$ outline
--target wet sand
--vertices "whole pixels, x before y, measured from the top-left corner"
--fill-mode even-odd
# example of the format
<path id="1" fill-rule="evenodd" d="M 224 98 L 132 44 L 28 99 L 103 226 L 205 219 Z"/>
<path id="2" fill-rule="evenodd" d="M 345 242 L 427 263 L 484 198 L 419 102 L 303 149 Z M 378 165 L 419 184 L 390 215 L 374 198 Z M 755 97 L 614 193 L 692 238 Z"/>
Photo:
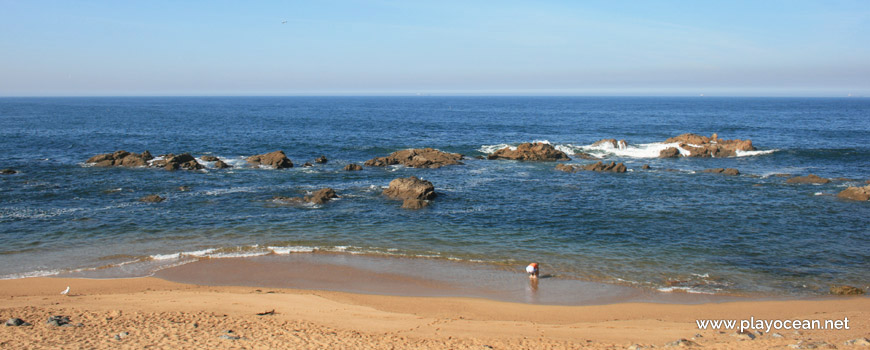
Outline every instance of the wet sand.
<path id="1" fill-rule="evenodd" d="M 155 278 L 109 279 L 28 278 L 0 281 L 0 318 L 19 317 L 34 324 L 27 327 L 0 327 L 0 348 L 19 349 L 51 348 L 137 349 L 146 348 L 215 348 L 260 349 L 283 348 L 315 349 L 330 348 L 367 349 L 561 349 L 565 348 L 624 349 L 634 344 L 662 346 L 681 337 L 709 349 L 746 349 L 785 348 L 791 344 L 824 342 L 848 349 L 842 342 L 870 335 L 870 299 L 865 297 L 807 301 L 760 301 L 711 303 L 691 305 L 652 303 L 625 303 L 591 306 L 562 306 L 510 303 L 473 298 L 385 296 L 309 290 L 245 287 L 222 287 L 182 284 Z M 768 319 L 779 318 L 842 319 L 847 316 L 852 321 L 850 330 L 779 331 L 781 338 L 767 333 L 749 341 L 734 336 L 734 331 L 698 330 L 694 321 L 699 318 L 742 319 L 751 316 Z M 80 326 L 56 327 L 45 324 L 49 315 L 64 315 Z M 58 294 L 67 286 L 72 288 L 69 296 Z M 256 315 L 274 310 L 273 315 Z M 124 331 L 128 335 L 116 339 Z"/>

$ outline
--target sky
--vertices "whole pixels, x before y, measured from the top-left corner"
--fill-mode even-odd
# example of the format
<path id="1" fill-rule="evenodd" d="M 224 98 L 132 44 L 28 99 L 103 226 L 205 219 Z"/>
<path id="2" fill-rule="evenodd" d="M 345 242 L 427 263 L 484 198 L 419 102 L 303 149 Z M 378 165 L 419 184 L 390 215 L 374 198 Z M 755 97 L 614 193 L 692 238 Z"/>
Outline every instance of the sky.
<path id="1" fill-rule="evenodd" d="M 0 0 L 0 96 L 258 95 L 294 95 L 511 94 L 528 95 L 829 96 L 870 96 L 870 1 L 775 1 L 545 1 L 452 1 L 323 0 L 311 1 L 82 1 Z"/>

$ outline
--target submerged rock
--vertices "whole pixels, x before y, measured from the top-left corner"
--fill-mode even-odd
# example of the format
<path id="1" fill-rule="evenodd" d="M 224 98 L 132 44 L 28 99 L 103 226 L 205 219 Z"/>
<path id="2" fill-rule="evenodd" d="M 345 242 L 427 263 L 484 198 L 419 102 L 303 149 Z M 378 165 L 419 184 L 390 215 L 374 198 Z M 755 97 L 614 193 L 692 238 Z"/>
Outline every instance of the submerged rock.
<path id="1" fill-rule="evenodd" d="M 641 169 L 644 170 L 650 170 L 651 168 L 648 164 L 644 164 Z"/>
<path id="2" fill-rule="evenodd" d="M 232 166 L 226 163 L 221 160 L 217 160 L 214 164 L 215 169 L 219 169 L 232 168 Z"/>
<path id="3" fill-rule="evenodd" d="M 572 165 L 568 165 L 561 163 L 560 163 L 555 166 L 555 170 L 557 170 L 567 172 L 573 172 L 571 173 L 578 171 L 578 168 Z"/>
<path id="4" fill-rule="evenodd" d="M 832 286 L 830 289 L 831 294 L 838 295 L 861 295 L 865 294 L 865 290 L 851 286 L 843 285 L 841 286 Z"/>
<path id="5" fill-rule="evenodd" d="M 435 198 L 436 194 L 434 190 L 434 186 L 431 182 L 413 176 L 405 178 L 398 178 L 391 181 L 388 188 L 383 191 L 383 194 L 393 199 L 404 200 L 410 199 L 425 200 L 429 200 Z"/>
<path id="6" fill-rule="evenodd" d="M 847 199 L 861 201 L 866 201 L 870 200 L 870 185 L 862 187 L 849 187 L 842 191 L 838 193 L 837 198 Z"/>
<path id="7" fill-rule="evenodd" d="M 359 171 L 363 170 L 363 167 L 357 164 L 347 164 L 344 168 L 345 171 Z"/>
<path id="8" fill-rule="evenodd" d="M 273 197 L 273 200 L 294 203 L 305 202 L 317 204 L 323 204 L 327 202 L 331 199 L 340 197 L 336 193 L 332 188 L 324 188 L 314 192 L 310 195 L 302 197 L 289 197 L 279 196 Z"/>
<path id="9" fill-rule="evenodd" d="M 730 175 L 735 176 L 740 174 L 740 173 L 737 169 L 731 168 L 716 168 L 712 169 L 706 169 L 701 172 L 708 173 L 714 173 L 719 174 Z"/>
<path id="10" fill-rule="evenodd" d="M 256 166 L 264 165 L 266 166 L 270 166 L 276 169 L 292 168 L 293 164 L 291 160 L 287 158 L 284 152 L 280 150 L 272 152 L 248 157 L 246 160 L 249 164 Z"/>
<path id="11" fill-rule="evenodd" d="M 548 143 L 536 142 L 538 143 L 523 143 L 519 145 L 513 150 L 509 147 L 498 150 L 488 156 L 488 159 L 502 159 L 526 161 L 567 161 L 571 160 L 566 153 L 558 150 Z"/>
<path id="12" fill-rule="evenodd" d="M 810 175 L 804 176 L 794 177 L 787 180 L 786 183 L 793 184 L 826 184 L 832 182 L 828 179 L 819 177 L 813 174 L 808 174 Z"/>
<path id="13" fill-rule="evenodd" d="M 148 161 L 152 160 L 153 156 L 147 150 L 140 154 L 127 152 L 128 151 L 120 150 L 112 153 L 100 154 L 92 157 L 87 160 L 86 163 L 94 164 L 94 166 L 105 167 L 117 166 L 130 167 L 143 167 L 148 165 Z"/>
<path id="14" fill-rule="evenodd" d="M 156 195 L 149 195 L 141 198 L 137 201 L 151 203 L 156 203 L 161 202 L 165 200 L 165 198 L 155 194 Z"/>
<path id="15" fill-rule="evenodd" d="M 0 170 L 0 174 L 5 175 L 9 175 L 16 174 L 17 172 L 17 171 L 13 169 L 7 169 L 9 168 Z"/>
<path id="16" fill-rule="evenodd" d="M 448 165 L 462 165 L 463 154 L 449 153 L 431 148 L 424 148 L 422 149 L 411 149 L 396 151 L 385 157 L 376 157 L 365 162 L 364 165 L 381 167 L 400 164 L 408 167 L 419 168 L 438 168 Z"/>
<path id="17" fill-rule="evenodd" d="M 315 159 L 315 163 L 323 164 L 328 162 L 328 159 L 323 155 L 321 155 L 321 156 Z"/>
<path id="18" fill-rule="evenodd" d="M 212 162 L 220 160 L 219 159 L 219 158 L 215 156 L 211 155 L 204 155 L 199 158 L 202 159 L 204 161 Z"/>
<path id="19" fill-rule="evenodd" d="M 418 199 L 405 199 L 403 202 L 402 208 L 415 210 L 418 209 L 428 206 L 428 202 L 424 200 Z"/>
<path id="20" fill-rule="evenodd" d="M 611 162 L 609 164 L 605 164 L 600 161 L 599 162 L 591 164 L 586 165 L 581 167 L 582 170 L 591 171 L 602 172 L 606 172 L 623 173 L 627 171 L 626 167 L 623 163 L 619 163 Z"/>
<path id="21" fill-rule="evenodd" d="M 301 166 L 306 167 L 313 167 L 313 164 L 309 162 L 306 162 Z"/>

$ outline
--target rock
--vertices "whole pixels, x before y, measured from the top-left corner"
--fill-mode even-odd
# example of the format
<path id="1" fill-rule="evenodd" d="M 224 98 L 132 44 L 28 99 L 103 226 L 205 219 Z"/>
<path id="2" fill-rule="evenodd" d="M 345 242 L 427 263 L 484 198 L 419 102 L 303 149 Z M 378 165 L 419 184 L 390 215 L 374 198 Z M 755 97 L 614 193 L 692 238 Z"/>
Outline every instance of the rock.
<path id="1" fill-rule="evenodd" d="M 642 170 L 650 170 L 651 168 L 648 164 L 644 164 L 642 167 Z"/>
<path id="2" fill-rule="evenodd" d="M 567 172 L 574 172 L 578 171 L 578 168 L 572 165 L 568 165 L 561 163 L 560 163 L 556 165 L 555 170 L 557 170 Z"/>
<path id="3" fill-rule="evenodd" d="M 129 167 L 138 167 L 147 166 L 149 161 L 154 157 L 149 153 L 151 152 L 146 151 L 140 154 L 132 153 L 120 150 L 112 153 L 100 154 L 88 159 L 85 163 L 90 163 L 102 167 L 120 166 Z"/>
<path id="4" fill-rule="evenodd" d="M 50 316 L 47 321 L 46 323 L 51 326 L 64 326 L 69 324 L 70 320 L 68 316 Z"/>
<path id="5" fill-rule="evenodd" d="M 434 191 L 434 186 L 431 182 L 412 176 L 407 178 L 398 178 L 391 181 L 388 188 L 383 191 L 383 194 L 391 198 L 402 200 L 411 199 L 428 200 L 432 199 L 437 195 Z"/>
<path id="6" fill-rule="evenodd" d="M 778 177 L 791 177 L 791 174 L 785 174 L 779 173 L 781 174 L 775 174 L 769 176 Z"/>
<path id="7" fill-rule="evenodd" d="M 844 345 L 859 346 L 870 346 L 870 339 L 866 338 L 858 338 L 850 340 L 844 342 Z"/>
<path id="8" fill-rule="evenodd" d="M 321 155 L 321 156 L 315 159 L 315 163 L 324 164 L 328 162 L 328 159 L 323 155 Z"/>
<path id="9" fill-rule="evenodd" d="M 794 177 L 787 180 L 786 183 L 793 184 L 826 184 L 832 182 L 828 179 L 822 178 L 813 174 L 808 174 L 810 175 L 799 177 Z"/>
<path id="10" fill-rule="evenodd" d="M 8 326 L 16 326 L 14 327 L 23 326 L 31 326 L 31 324 L 19 318 L 10 318 L 10 319 L 6 321 L 5 325 Z"/>
<path id="11" fill-rule="evenodd" d="M 866 201 L 870 200 L 870 185 L 862 187 L 849 187 L 842 191 L 838 193 L 837 198 L 847 199 L 861 201 Z"/>
<path id="12" fill-rule="evenodd" d="M 743 340 L 754 340 L 756 337 L 756 335 L 749 332 L 743 331 L 745 332 L 738 332 L 740 331 L 731 334 L 731 336 L 737 338 L 742 341 Z"/>
<path id="13" fill-rule="evenodd" d="M 591 146 L 594 147 L 605 145 L 607 145 L 613 148 L 622 149 L 626 148 L 627 144 L 625 140 L 621 140 L 617 141 L 616 139 L 602 139 L 592 144 Z"/>
<path id="14" fill-rule="evenodd" d="M 312 203 L 319 204 L 323 204 L 330 200 L 334 198 L 338 198 L 336 192 L 331 188 L 323 188 L 313 193 L 309 196 L 304 197 L 305 201 Z"/>
<path id="15" fill-rule="evenodd" d="M 482 160 L 486 159 L 487 158 L 481 155 L 478 155 L 474 157 L 475 159 Z"/>
<path id="16" fill-rule="evenodd" d="M 527 161 L 567 161 L 572 160 L 564 152 L 557 150 L 551 145 L 547 143 L 538 142 L 536 143 L 523 143 L 517 146 L 515 150 L 508 147 L 498 150 L 488 156 L 488 159 L 503 159 Z"/>
<path id="17" fill-rule="evenodd" d="M 306 167 L 313 167 L 313 164 L 309 162 L 306 162 L 301 166 Z"/>
<path id="18" fill-rule="evenodd" d="M 668 148 L 660 151 L 659 156 L 659 158 L 675 158 L 680 157 L 681 153 L 680 153 L 678 148 L 674 147 L 670 147 Z"/>
<path id="19" fill-rule="evenodd" d="M 276 169 L 292 168 L 293 164 L 291 160 L 287 158 L 283 151 L 280 150 L 269 153 L 251 156 L 246 159 L 249 164 L 257 166 L 263 165 L 270 166 Z"/>
<path id="20" fill-rule="evenodd" d="M 454 153 L 443 152 L 439 150 L 431 148 L 425 148 L 421 149 L 411 149 L 396 151 L 385 157 L 376 157 L 365 162 L 364 165 L 381 167 L 391 165 L 401 164 L 408 167 L 419 168 L 438 168 L 448 165 L 462 165 L 463 155 Z"/>
<path id="21" fill-rule="evenodd" d="M 835 345 L 822 341 L 810 342 L 801 340 L 794 344 L 788 346 L 795 349 L 838 349 Z"/>
<path id="22" fill-rule="evenodd" d="M 190 191 L 190 187 L 188 186 L 181 186 L 177 187 L 178 192 L 179 191 L 184 192 Z"/>
<path id="23" fill-rule="evenodd" d="M 218 157 L 211 155 L 204 155 L 199 158 L 203 160 L 204 161 L 211 162 L 218 161 L 219 159 Z"/>
<path id="24" fill-rule="evenodd" d="M 277 201 L 293 203 L 305 202 L 317 204 L 323 204 L 334 198 L 338 198 L 338 196 L 334 190 L 330 188 L 323 188 L 309 195 L 302 197 L 291 197 L 277 196 L 273 197 L 273 200 Z"/>
<path id="25" fill-rule="evenodd" d="M 649 348 L 638 344 L 634 344 L 626 348 L 628 350 L 638 350 L 647 349 Z"/>
<path id="26" fill-rule="evenodd" d="M 403 202 L 402 208 L 407 209 L 414 209 L 412 210 L 420 209 L 424 207 L 428 206 L 428 202 L 424 200 L 416 199 L 405 199 Z"/>
<path id="27" fill-rule="evenodd" d="M 851 286 L 843 285 L 841 286 L 832 286 L 830 289 L 831 294 L 838 295 L 861 295 L 865 294 L 865 290 Z"/>
<path id="28" fill-rule="evenodd" d="M 156 203 L 161 202 L 165 200 L 165 198 L 158 195 L 149 195 L 139 199 L 138 201 L 143 202 L 152 203 Z"/>
<path id="29" fill-rule="evenodd" d="M 678 143 L 679 147 L 687 151 L 689 157 L 732 157 L 737 155 L 736 151 L 750 151 L 755 150 L 751 140 L 721 140 L 715 133 L 713 138 L 688 133 L 667 139 L 664 143 Z M 670 155 L 673 152 L 668 149 L 660 152 L 660 158 L 666 150 Z"/>
<path id="30" fill-rule="evenodd" d="M 589 164 L 581 167 L 582 170 L 590 171 L 603 172 L 609 172 L 622 173 L 626 172 L 626 168 L 624 164 L 620 163 L 610 162 L 609 164 L 605 164 L 600 161 L 593 164 Z"/>
<path id="31" fill-rule="evenodd" d="M 697 346 L 699 345 L 695 342 L 690 340 L 684 339 L 678 339 L 680 340 L 673 341 L 665 344 L 665 347 L 690 347 Z"/>
<path id="32" fill-rule="evenodd" d="M 359 171 L 363 170 L 363 167 L 357 164 L 347 164 L 344 168 L 345 171 Z"/>
<path id="33" fill-rule="evenodd" d="M 123 339 L 129 335 L 129 333 L 127 332 L 122 332 L 114 336 L 114 339 L 119 341 Z"/>
<path id="34" fill-rule="evenodd" d="M 236 335 L 235 334 L 232 330 L 228 330 L 225 334 L 221 335 L 220 338 L 231 340 L 237 340 L 241 339 L 241 337 Z"/>
<path id="35" fill-rule="evenodd" d="M 740 174 L 740 173 L 737 169 L 731 168 L 716 168 L 712 169 L 706 169 L 701 172 L 708 173 L 713 173 L 736 176 Z"/>
<path id="36" fill-rule="evenodd" d="M 16 174 L 17 172 L 17 171 L 13 169 L 7 169 L 9 168 L 0 170 L 0 174 L 5 175 L 9 175 Z"/>
<path id="37" fill-rule="evenodd" d="M 232 166 L 226 163 L 221 160 L 217 160 L 214 164 L 215 169 L 219 169 L 232 168 Z"/>
<path id="38" fill-rule="evenodd" d="M 193 156 L 188 153 L 184 153 L 179 155 L 169 154 L 164 156 L 163 160 L 153 162 L 154 166 L 164 167 L 167 170 L 173 171 L 181 169 L 190 170 L 197 170 L 205 168 L 200 164 L 199 164 Z"/>

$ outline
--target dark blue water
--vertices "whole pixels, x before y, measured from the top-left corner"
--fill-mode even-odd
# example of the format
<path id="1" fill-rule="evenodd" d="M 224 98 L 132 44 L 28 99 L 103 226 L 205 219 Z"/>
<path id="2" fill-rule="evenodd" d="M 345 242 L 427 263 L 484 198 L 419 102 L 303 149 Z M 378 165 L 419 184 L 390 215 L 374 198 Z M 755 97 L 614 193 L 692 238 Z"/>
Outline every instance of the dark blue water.
<path id="1" fill-rule="evenodd" d="M 729 98 L 435 97 L 213 97 L 201 98 L 0 98 L 0 168 L 15 168 L 20 174 L 0 176 L 0 276 L 15 277 L 110 265 L 131 275 L 202 256 L 236 256 L 323 250 L 450 259 L 512 267 L 536 260 L 561 277 L 661 288 L 673 287 L 709 292 L 787 295 L 824 293 L 833 283 L 866 286 L 870 263 L 870 203 L 838 200 L 835 193 L 870 179 L 870 99 Z M 282 149 L 298 166 L 284 170 L 244 168 L 195 172 L 156 169 L 96 168 L 82 164 L 89 156 L 121 149 L 133 152 L 212 154 L 240 166 L 245 156 Z M 552 164 L 472 159 L 501 144 L 512 145 L 544 139 L 566 151 L 589 151 L 626 164 L 631 171 L 622 174 L 554 172 Z M 656 143 L 685 132 L 751 140 L 763 152 L 726 159 L 654 159 Z M 393 167 L 344 172 L 343 166 L 411 147 L 432 147 L 469 156 L 466 165 L 431 169 Z M 379 194 L 392 178 L 413 175 L 433 181 L 440 196 L 426 209 L 410 212 Z M 298 196 L 328 185 L 343 197 L 322 206 L 282 206 L 268 200 L 276 195 Z M 823 185 L 789 185 L 775 173 L 849 178 Z M 628 150 L 595 150 L 586 146 L 602 138 L 627 139 Z M 743 175 L 734 177 L 699 173 L 704 168 L 737 167 Z M 154 193 L 168 198 L 160 204 L 138 203 L 137 198 Z M 310 168 L 297 167 L 323 154 L 330 162 Z"/>

